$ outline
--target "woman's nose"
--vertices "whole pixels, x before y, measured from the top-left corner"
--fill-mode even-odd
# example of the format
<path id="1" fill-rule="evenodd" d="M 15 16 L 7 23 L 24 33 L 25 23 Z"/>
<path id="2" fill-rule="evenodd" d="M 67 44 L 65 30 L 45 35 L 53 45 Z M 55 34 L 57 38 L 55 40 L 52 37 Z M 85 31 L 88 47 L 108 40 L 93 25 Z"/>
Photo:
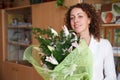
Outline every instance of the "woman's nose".
<path id="1" fill-rule="evenodd" d="M 78 18 L 75 18 L 74 22 L 78 22 L 79 21 Z"/>

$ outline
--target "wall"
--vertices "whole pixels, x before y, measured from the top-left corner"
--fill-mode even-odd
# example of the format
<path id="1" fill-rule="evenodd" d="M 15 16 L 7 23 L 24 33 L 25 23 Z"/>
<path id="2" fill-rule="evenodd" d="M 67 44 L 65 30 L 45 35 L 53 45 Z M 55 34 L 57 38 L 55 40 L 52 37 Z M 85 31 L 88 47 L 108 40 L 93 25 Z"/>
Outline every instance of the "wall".
<path id="1" fill-rule="evenodd" d="M 55 2 L 56 1 L 50 1 L 52 2 L 48 2 L 40 4 L 32 5 L 32 23 L 33 27 L 34 27 L 49 28 L 47 27 L 51 26 L 56 30 L 59 32 L 61 29 L 61 28 L 64 24 L 64 20 L 65 16 L 66 8 L 60 7 L 56 7 Z M 36 43 L 35 39 L 33 39 L 33 44 Z"/>

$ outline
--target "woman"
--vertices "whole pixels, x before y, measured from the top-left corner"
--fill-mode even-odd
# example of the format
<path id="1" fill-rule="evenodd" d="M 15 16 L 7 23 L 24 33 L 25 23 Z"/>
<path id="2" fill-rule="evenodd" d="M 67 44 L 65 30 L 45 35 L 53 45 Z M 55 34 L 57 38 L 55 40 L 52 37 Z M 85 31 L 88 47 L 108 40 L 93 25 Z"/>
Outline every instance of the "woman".
<path id="1" fill-rule="evenodd" d="M 68 26 L 68 29 L 73 29 L 77 34 L 78 35 L 82 38 L 85 39 L 86 42 L 91 50 L 93 54 L 93 79 L 91 80 L 116 80 L 116 77 L 115 68 L 113 54 L 112 47 L 109 41 L 105 39 L 100 38 L 100 33 L 99 28 L 100 24 L 100 20 L 96 12 L 94 7 L 92 5 L 84 3 L 79 3 L 81 4 L 78 4 L 71 6 L 66 14 L 66 26 Z"/>

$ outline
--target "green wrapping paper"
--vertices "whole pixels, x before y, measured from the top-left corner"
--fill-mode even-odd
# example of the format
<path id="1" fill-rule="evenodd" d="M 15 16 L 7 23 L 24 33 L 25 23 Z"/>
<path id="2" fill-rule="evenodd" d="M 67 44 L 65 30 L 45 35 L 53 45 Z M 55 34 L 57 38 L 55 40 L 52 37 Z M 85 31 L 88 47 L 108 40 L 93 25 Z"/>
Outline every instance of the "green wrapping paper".
<path id="1" fill-rule="evenodd" d="M 70 53 L 63 61 L 52 70 L 49 70 L 40 66 L 40 62 L 37 61 L 33 58 L 32 53 L 33 46 L 28 47 L 25 51 L 24 54 L 23 58 L 24 60 L 28 60 L 34 67 L 37 72 L 38 72 L 40 76 L 42 76 L 44 80 L 92 80 L 93 66 L 93 57 L 92 53 L 88 47 L 88 46 L 85 41 L 85 40 L 82 39 L 80 42 L 79 46 Z"/>

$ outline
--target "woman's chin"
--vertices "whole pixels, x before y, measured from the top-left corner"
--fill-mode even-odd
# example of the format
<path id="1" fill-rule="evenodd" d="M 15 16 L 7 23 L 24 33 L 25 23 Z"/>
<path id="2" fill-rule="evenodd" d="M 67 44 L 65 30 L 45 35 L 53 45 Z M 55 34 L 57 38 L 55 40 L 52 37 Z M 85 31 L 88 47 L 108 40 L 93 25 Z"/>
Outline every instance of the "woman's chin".
<path id="1" fill-rule="evenodd" d="M 74 30 L 78 35 L 81 31 L 77 29 L 78 30 Z"/>

